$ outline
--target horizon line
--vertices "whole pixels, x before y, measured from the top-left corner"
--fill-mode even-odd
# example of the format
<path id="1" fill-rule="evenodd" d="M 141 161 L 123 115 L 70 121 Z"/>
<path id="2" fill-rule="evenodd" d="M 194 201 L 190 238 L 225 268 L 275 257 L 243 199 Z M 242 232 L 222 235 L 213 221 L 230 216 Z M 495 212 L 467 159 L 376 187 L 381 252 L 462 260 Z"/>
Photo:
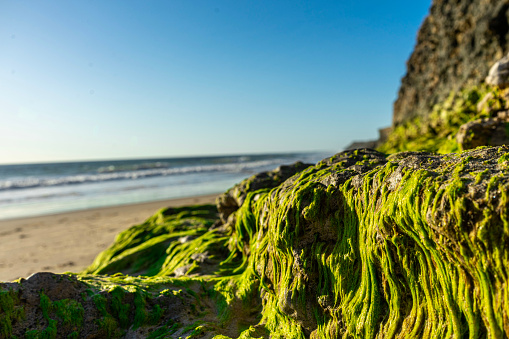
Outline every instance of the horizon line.
<path id="1" fill-rule="evenodd" d="M 148 160 L 177 159 L 206 158 L 228 157 L 243 156 L 272 155 L 279 155 L 302 154 L 336 152 L 331 154 L 331 155 L 342 151 L 320 150 L 312 150 L 310 151 L 298 151 L 276 152 L 271 152 L 235 153 L 231 154 L 223 153 L 203 155 L 198 155 L 164 156 L 137 157 L 131 158 L 105 158 L 87 159 L 65 160 L 57 160 L 26 162 L 20 162 L 4 163 L 0 162 L 0 166 L 32 165 L 56 164 L 77 163 L 94 162 L 117 161 L 125 161 Z"/>

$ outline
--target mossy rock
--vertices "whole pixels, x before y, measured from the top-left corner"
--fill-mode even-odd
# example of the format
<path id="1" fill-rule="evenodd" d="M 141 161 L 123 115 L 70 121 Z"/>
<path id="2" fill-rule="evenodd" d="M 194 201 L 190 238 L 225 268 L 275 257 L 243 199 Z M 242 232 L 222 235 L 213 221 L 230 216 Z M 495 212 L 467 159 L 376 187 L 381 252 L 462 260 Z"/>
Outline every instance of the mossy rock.
<path id="1" fill-rule="evenodd" d="M 218 208 L 219 215 L 223 223 L 232 225 L 235 224 L 234 212 L 237 211 L 247 197 L 247 193 L 263 189 L 271 189 L 279 185 L 290 177 L 313 165 L 300 162 L 289 165 L 283 165 L 271 171 L 269 171 L 258 173 L 242 181 L 224 193 L 218 196 L 216 200 L 216 204 Z"/>
<path id="2" fill-rule="evenodd" d="M 120 273 L 132 275 L 161 276 L 173 276 L 187 274 L 187 268 L 192 270 L 196 273 L 201 272 L 200 267 L 208 272 L 211 268 L 211 263 L 217 264 L 225 259 L 229 255 L 224 248 L 225 234 L 213 229 L 213 225 L 218 221 L 218 214 L 215 205 L 202 205 L 186 207 L 162 209 L 143 223 L 132 227 L 118 234 L 113 245 L 99 255 L 91 266 L 86 269 L 83 273 L 98 274 L 111 274 Z M 201 264 L 206 261 L 206 266 Z"/>
<path id="3" fill-rule="evenodd" d="M 297 172 L 274 187 L 246 187 L 242 203 L 235 212 L 235 224 L 224 228 L 215 207 L 207 205 L 161 211 L 142 224 L 123 232 L 83 275 L 52 275 L 0 285 L 0 322 L 4 325 L 0 337 L 66 337 L 235 338 L 340 338 L 398 337 L 403 338 L 503 338 L 509 336 L 509 200 L 509 148 L 503 146 L 442 155 L 423 152 L 402 152 L 390 156 L 371 150 L 343 152 Z"/>
<path id="4" fill-rule="evenodd" d="M 498 120 L 497 115 L 509 109 L 509 92 L 498 87 L 482 84 L 478 86 L 469 86 L 460 91 L 452 91 L 446 100 L 435 105 L 431 113 L 423 117 L 416 117 L 394 127 L 382 144 L 377 147 L 379 151 L 390 154 L 406 151 L 421 151 L 436 152 L 444 154 L 474 148 L 478 146 L 498 146 L 503 144 L 499 141 L 489 142 L 493 139 L 499 140 L 498 131 L 492 131 L 488 128 L 484 128 L 483 136 L 475 136 L 473 142 L 469 141 L 469 136 L 465 137 L 463 130 L 468 129 L 473 122 L 493 119 Z"/>

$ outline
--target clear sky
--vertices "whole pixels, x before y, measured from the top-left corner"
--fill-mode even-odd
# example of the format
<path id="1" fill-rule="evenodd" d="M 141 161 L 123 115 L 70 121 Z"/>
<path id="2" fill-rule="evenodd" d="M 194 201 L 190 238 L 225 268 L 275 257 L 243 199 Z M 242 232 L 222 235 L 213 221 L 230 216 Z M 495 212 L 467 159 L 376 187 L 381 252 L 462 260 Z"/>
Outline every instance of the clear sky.
<path id="1" fill-rule="evenodd" d="M 417 31 L 428 11 L 431 1 L 427 0 L 264 1 L 215 0 L 121 1 L 30 1 L 0 0 L 0 163 L 164 157 L 195 155 L 259 153 L 321 150 L 337 152 L 353 140 L 377 138 L 377 129 L 391 124 L 392 110 L 406 62 L 415 44 Z"/>

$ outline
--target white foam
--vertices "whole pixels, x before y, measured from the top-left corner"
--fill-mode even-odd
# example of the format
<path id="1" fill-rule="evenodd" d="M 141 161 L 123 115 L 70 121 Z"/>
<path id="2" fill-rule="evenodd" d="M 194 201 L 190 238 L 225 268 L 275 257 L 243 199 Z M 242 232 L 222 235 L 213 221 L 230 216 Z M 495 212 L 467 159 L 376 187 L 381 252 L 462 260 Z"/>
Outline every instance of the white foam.
<path id="1" fill-rule="evenodd" d="M 112 170 L 108 172 L 104 170 L 95 174 L 84 174 L 58 177 L 46 178 L 28 177 L 19 179 L 0 181 L 0 191 L 16 189 L 70 185 L 117 180 L 135 180 L 143 178 L 184 174 L 211 172 L 239 173 L 245 171 L 281 163 L 283 159 L 272 159 L 270 160 L 262 160 L 258 161 L 194 166 L 168 168 L 164 167 L 133 170 L 129 171 L 125 170 Z"/>

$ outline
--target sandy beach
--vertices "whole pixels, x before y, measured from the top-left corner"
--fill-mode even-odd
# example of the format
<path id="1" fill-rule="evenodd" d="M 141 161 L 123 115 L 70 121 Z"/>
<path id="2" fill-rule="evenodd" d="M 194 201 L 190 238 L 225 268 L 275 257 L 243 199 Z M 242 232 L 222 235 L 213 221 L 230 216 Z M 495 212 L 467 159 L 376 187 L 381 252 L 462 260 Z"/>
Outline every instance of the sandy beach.
<path id="1" fill-rule="evenodd" d="M 26 277 L 36 272 L 48 271 L 58 273 L 69 271 L 77 273 L 92 263 L 96 255 L 108 247 L 113 241 L 117 234 L 133 225 L 141 223 L 161 208 L 199 204 L 214 203 L 217 194 L 194 197 L 100 208 L 35 217 L 4 220 L 0 220 L 0 281 L 11 281 L 20 277 Z"/>

